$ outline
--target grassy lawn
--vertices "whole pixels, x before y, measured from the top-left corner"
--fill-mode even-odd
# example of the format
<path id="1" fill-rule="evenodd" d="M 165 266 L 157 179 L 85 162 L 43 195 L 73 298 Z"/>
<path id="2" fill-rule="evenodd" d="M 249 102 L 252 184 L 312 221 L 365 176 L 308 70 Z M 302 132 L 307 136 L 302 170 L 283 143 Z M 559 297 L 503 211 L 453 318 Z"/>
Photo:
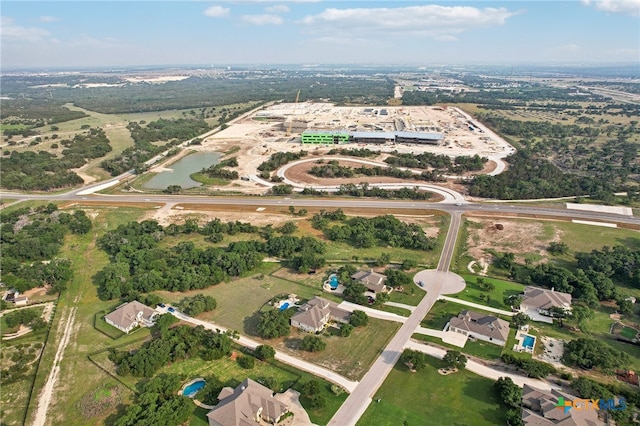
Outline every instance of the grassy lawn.
<path id="1" fill-rule="evenodd" d="M 191 179 L 204 185 L 213 185 L 217 186 L 228 185 L 231 181 L 219 178 L 211 177 L 202 172 L 198 172 L 190 175 Z"/>
<path id="2" fill-rule="evenodd" d="M 628 339 L 634 339 L 636 336 L 638 332 L 636 329 L 630 327 L 624 326 L 620 332 L 620 335 Z"/>
<path id="3" fill-rule="evenodd" d="M 354 329 L 350 337 L 341 337 L 333 333 L 332 329 L 328 329 L 322 337 L 327 344 L 327 348 L 323 352 L 310 353 L 298 349 L 301 339 L 308 334 L 292 329 L 291 335 L 286 338 L 266 342 L 277 348 L 334 371 L 350 379 L 356 380 L 361 378 L 366 373 L 373 362 L 379 355 L 400 327 L 400 323 L 370 318 L 367 326 Z"/>
<path id="4" fill-rule="evenodd" d="M 623 245 L 633 249 L 640 249 L 640 232 L 628 229 L 616 228 L 611 228 L 564 222 L 547 222 L 544 227 L 552 227 L 556 230 L 561 232 L 561 240 L 570 246 L 570 251 L 569 258 L 573 261 L 573 255 L 577 252 L 589 252 L 595 249 L 600 249 L 604 246 L 608 246 Z"/>
<path id="5" fill-rule="evenodd" d="M 510 310 L 510 306 L 506 305 L 503 301 L 505 297 L 517 294 L 520 294 L 524 292 L 525 285 L 513 282 L 485 277 L 481 277 L 485 282 L 492 283 L 496 288 L 489 292 L 482 291 L 476 283 L 477 276 L 469 274 L 461 274 L 467 284 L 464 291 L 452 296 L 452 297 L 489 306 L 495 308 L 506 310 Z M 484 295 L 485 299 L 481 299 L 479 295 Z M 487 304 L 486 295 L 490 298 Z"/>
<path id="6" fill-rule="evenodd" d="M 448 349 L 457 350 L 465 354 L 471 355 L 480 358 L 490 360 L 495 360 L 499 358 L 503 351 L 503 347 L 483 341 L 478 340 L 474 342 L 468 340 L 463 349 L 462 348 L 442 342 L 442 340 L 436 337 L 416 333 L 411 336 L 417 340 L 434 343 L 444 347 Z M 515 337 L 515 329 L 510 329 L 510 336 L 512 333 Z"/>
<path id="7" fill-rule="evenodd" d="M 472 425 L 476 426 L 505 424 L 504 410 L 493 391 L 493 381 L 478 376 L 465 370 L 446 376 L 439 375 L 436 369 L 444 367 L 444 363 L 440 360 L 427 357 L 427 366 L 420 372 L 412 373 L 403 365 L 397 364 L 376 394 L 373 401 L 357 425 L 395 426 L 404 424 L 413 425 Z"/>
<path id="8" fill-rule="evenodd" d="M 408 288 L 406 288 L 402 291 L 397 291 L 395 290 L 390 293 L 390 299 L 388 299 L 392 302 L 401 303 L 414 306 L 417 306 L 426 294 L 426 292 L 417 290 L 414 285 L 413 285 Z"/>
<path id="9" fill-rule="evenodd" d="M 258 318 L 256 314 L 264 304 L 277 295 L 294 293 L 301 298 L 308 299 L 316 295 L 322 295 L 322 291 L 319 285 L 315 288 L 276 277 L 270 274 L 281 267 L 276 263 L 264 263 L 260 269 L 252 271 L 251 275 L 243 278 L 239 278 L 204 289 L 181 293 L 174 293 L 166 291 L 160 291 L 156 292 L 162 299 L 170 303 L 176 303 L 185 297 L 200 293 L 214 297 L 217 302 L 217 309 L 211 312 L 201 314 L 199 318 L 208 321 L 239 331 L 243 334 L 254 335 Z"/>

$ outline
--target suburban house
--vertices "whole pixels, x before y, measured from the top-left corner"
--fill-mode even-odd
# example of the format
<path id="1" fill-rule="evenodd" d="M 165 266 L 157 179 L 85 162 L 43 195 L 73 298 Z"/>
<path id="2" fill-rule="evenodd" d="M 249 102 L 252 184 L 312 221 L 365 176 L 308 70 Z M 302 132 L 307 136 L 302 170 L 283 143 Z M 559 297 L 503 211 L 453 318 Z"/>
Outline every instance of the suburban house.
<path id="1" fill-rule="evenodd" d="M 301 306 L 296 314 L 293 315 L 290 320 L 291 325 L 304 331 L 309 332 L 321 332 L 330 321 L 335 321 L 343 323 L 348 323 L 350 316 L 350 312 L 339 308 L 337 304 L 328 300 L 316 296 Z"/>
<path id="2" fill-rule="evenodd" d="M 25 306 L 29 303 L 28 296 L 17 296 L 19 297 L 14 297 L 13 301 L 16 307 L 17 306 Z"/>
<path id="3" fill-rule="evenodd" d="M 289 411 L 288 406 L 274 398 L 271 390 L 260 384 L 248 378 L 234 389 L 230 387 L 223 388 L 218 396 L 219 403 L 207 414 L 208 421 L 210 426 L 248 426 L 262 423 L 275 424 L 279 422 L 282 416 Z"/>
<path id="4" fill-rule="evenodd" d="M 523 299 L 520 305 L 520 311 L 526 314 L 534 321 L 544 322 L 549 323 L 553 323 L 552 312 L 552 307 L 561 308 L 568 312 L 571 312 L 571 300 L 572 298 L 570 294 L 537 287 L 529 286 L 525 287 Z"/>
<path id="5" fill-rule="evenodd" d="M 522 419 L 525 425 L 530 426 L 551 426 L 555 425 L 566 426 L 604 426 L 605 422 L 599 418 L 598 414 L 599 410 L 572 408 L 566 411 L 563 406 L 558 406 L 559 400 L 567 402 L 575 399 L 577 397 L 555 390 L 548 392 L 542 391 L 525 384 L 523 389 L 522 398 Z"/>
<path id="6" fill-rule="evenodd" d="M 376 272 L 370 271 L 359 271 L 351 276 L 351 278 L 361 283 L 371 292 L 375 294 L 383 292 L 387 289 L 385 285 L 387 278 L 385 275 Z"/>
<path id="7" fill-rule="evenodd" d="M 459 333 L 475 339 L 486 341 L 500 346 L 504 346 L 507 340 L 509 333 L 509 322 L 494 316 L 486 315 L 472 311 L 464 310 L 456 317 L 451 318 L 448 325 L 448 331 Z"/>
<path id="8" fill-rule="evenodd" d="M 137 301 L 133 301 L 119 306 L 116 310 L 105 316 L 105 321 L 111 325 L 126 333 L 128 333 L 136 327 L 149 327 L 153 326 L 158 313 L 153 309 Z"/>

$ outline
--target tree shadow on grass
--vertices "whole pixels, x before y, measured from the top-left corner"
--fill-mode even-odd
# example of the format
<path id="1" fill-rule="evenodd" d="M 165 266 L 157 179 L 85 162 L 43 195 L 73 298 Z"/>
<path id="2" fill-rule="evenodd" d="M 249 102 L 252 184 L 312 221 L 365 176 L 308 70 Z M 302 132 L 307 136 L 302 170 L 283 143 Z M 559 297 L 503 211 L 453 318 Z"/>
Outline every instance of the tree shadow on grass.
<path id="1" fill-rule="evenodd" d="M 258 336 L 257 331 L 257 327 L 260 317 L 260 312 L 256 312 L 252 315 L 244 318 L 243 323 L 243 334 L 251 336 Z"/>
<path id="2" fill-rule="evenodd" d="M 301 350 L 302 343 L 302 339 L 300 338 L 285 338 L 283 342 L 288 349 L 295 350 Z"/>

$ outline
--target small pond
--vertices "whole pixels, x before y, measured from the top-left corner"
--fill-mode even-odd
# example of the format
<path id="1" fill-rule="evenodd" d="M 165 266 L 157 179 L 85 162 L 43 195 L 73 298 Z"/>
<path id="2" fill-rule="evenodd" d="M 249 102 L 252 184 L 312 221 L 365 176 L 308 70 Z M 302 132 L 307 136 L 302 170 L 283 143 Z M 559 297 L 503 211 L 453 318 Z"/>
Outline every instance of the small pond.
<path id="1" fill-rule="evenodd" d="M 154 176 L 150 180 L 143 184 L 143 187 L 149 189 L 165 189 L 171 185 L 178 185 L 185 189 L 201 186 L 201 183 L 195 181 L 190 178 L 191 174 L 201 171 L 204 168 L 208 168 L 218 162 L 222 154 L 215 152 L 198 152 L 185 156 L 167 167 L 173 171 L 164 171 Z"/>

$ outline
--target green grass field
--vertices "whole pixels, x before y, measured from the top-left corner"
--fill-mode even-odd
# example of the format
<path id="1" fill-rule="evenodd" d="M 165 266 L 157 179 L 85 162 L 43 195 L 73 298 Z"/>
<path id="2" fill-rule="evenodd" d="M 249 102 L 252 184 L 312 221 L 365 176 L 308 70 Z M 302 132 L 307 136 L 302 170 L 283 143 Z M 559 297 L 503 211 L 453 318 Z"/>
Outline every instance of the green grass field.
<path id="1" fill-rule="evenodd" d="M 301 339 L 308 334 L 294 330 L 290 337 L 267 343 L 295 355 L 300 356 L 309 361 L 330 369 L 348 378 L 355 380 L 360 379 L 368 370 L 370 366 L 379 355 L 400 327 L 400 323 L 370 318 L 367 326 L 354 329 L 352 335 L 348 337 L 335 336 L 329 329 L 321 338 L 327 343 L 327 347 L 323 352 L 309 353 L 297 349 Z"/>
<path id="2" fill-rule="evenodd" d="M 474 342 L 469 340 L 467 342 L 463 348 L 445 343 L 439 338 L 416 333 L 411 336 L 417 340 L 434 343 L 439 345 L 448 349 L 457 350 L 465 354 L 471 355 L 480 358 L 490 360 L 495 360 L 499 358 L 503 351 L 503 347 L 490 343 L 478 340 Z M 510 329 L 510 336 L 512 333 L 515 337 L 515 329 Z"/>
<path id="3" fill-rule="evenodd" d="M 524 292 L 525 285 L 513 282 L 485 277 L 481 277 L 485 282 L 494 284 L 495 289 L 489 292 L 484 292 L 476 283 L 478 277 L 470 274 L 461 274 L 467 284 L 465 290 L 451 297 L 459 298 L 459 299 L 481 304 L 500 309 L 506 310 L 510 310 L 510 307 L 504 303 L 504 298 L 508 296 L 519 294 Z M 480 295 L 485 295 L 484 299 L 480 299 Z M 487 304 L 486 295 L 490 298 Z"/>
<path id="4" fill-rule="evenodd" d="M 625 338 L 630 339 L 635 339 L 639 331 L 635 329 L 630 327 L 624 326 L 620 332 L 620 335 Z"/>
<path id="5" fill-rule="evenodd" d="M 427 357 L 427 366 L 420 372 L 412 373 L 403 365 L 397 364 L 373 398 L 372 402 L 357 424 L 361 426 L 375 425 L 380 426 L 417 425 L 465 425 L 484 426 L 505 424 L 504 410 L 493 390 L 493 381 L 478 376 L 465 370 L 446 376 L 438 374 L 437 369 L 445 366 L 443 361 Z"/>

